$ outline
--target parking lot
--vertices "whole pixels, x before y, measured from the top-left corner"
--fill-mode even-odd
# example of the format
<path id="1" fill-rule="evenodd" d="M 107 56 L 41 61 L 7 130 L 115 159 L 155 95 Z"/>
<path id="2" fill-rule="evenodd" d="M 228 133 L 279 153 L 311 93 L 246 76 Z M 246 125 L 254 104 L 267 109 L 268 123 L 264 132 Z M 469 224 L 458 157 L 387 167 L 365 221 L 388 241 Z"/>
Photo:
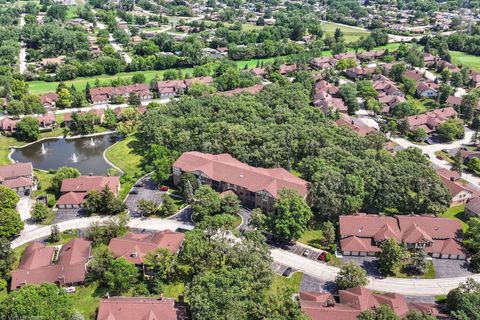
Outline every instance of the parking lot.
<path id="1" fill-rule="evenodd" d="M 159 206 L 163 200 L 163 196 L 161 195 L 165 192 L 159 190 L 157 185 L 147 176 L 136 183 L 133 188 L 127 196 L 125 200 L 125 203 L 129 211 L 131 216 L 138 217 L 142 215 L 138 208 L 138 201 L 141 199 L 158 202 Z"/>
<path id="2" fill-rule="evenodd" d="M 65 221 L 76 219 L 84 216 L 84 210 L 82 209 L 58 209 L 56 212 L 56 216 L 52 222 L 52 224 L 54 224 Z"/>
<path id="3" fill-rule="evenodd" d="M 436 274 L 436 278 L 447 278 L 465 276 L 474 275 L 468 268 L 468 263 L 464 260 L 460 260 L 438 259 L 432 259 Z"/>

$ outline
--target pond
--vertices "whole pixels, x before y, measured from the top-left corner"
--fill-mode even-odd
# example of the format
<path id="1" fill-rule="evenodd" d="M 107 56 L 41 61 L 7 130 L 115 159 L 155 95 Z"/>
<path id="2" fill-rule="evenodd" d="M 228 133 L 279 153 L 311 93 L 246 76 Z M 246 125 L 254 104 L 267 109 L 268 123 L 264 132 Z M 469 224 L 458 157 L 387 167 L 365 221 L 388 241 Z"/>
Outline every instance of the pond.
<path id="1" fill-rule="evenodd" d="M 103 157 L 103 151 L 117 141 L 117 137 L 112 134 L 100 135 L 102 136 L 76 138 L 74 139 L 50 139 L 39 141 L 22 148 L 15 149 L 11 157 L 15 162 L 32 162 L 34 168 L 46 170 L 55 169 L 63 166 L 76 167 L 82 174 L 105 175 L 110 166 Z"/>

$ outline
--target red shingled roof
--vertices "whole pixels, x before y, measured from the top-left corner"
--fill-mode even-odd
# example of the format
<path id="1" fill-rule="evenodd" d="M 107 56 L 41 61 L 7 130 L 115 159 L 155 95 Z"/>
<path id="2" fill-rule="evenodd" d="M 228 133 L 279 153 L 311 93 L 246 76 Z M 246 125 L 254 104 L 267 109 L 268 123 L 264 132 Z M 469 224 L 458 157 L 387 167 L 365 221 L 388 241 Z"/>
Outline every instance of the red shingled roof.
<path id="1" fill-rule="evenodd" d="M 84 282 L 86 273 L 86 265 L 90 258 L 91 242 L 80 238 L 75 238 L 63 246 L 60 250 L 57 261 L 53 262 L 55 248 L 45 246 L 45 244 L 38 242 L 33 242 L 28 246 L 23 255 L 18 269 L 12 273 L 11 287 L 12 291 L 26 284 L 40 284 L 44 282 L 63 284 L 67 284 L 80 283 Z"/>
<path id="2" fill-rule="evenodd" d="M 411 310 L 418 310 L 421 308 L 426 310 L 435 308 L 435 305 L 422 304 L 419 306 L 407 304 L 404 296 L 393 293 L 377 294 L 363 287 L 358 287 L 339 291 L 339 303 L 336 303 L 333 296 L 328 293 L 300 292 L 299 297 L 302 311 L 306 313 L 311 320 L 356 320 L 358 315 L 363 311 L 377 308 L 382 305 L 388 305 L 398 316 L 403 317 Z M 438 310 L 435 314 L 439 314 Z"/>
<path id="3" fill-rule="evenodd" d="M 280 190 L 284 188 L 296 190 L 301 196 L 305 197 L 307 193 L 307 183 L 304 179 L 299 178 L 282 168 L 259 168 L 250 166 L 235 159 L 230 154 L 222 154 L 216 155 L 197 152 L 184 152 L 176 161 L 172 166 L 187 172 L 198 171 L 203 173 L 215 181 L 222 181 L 246 188 L 251 192 L 268 191 L 273 197 L 277 198 Z"/>
<path id="4" fill-rule="evenodd" d="M 217 95 L 224 96 L 232 96 L 236 94 L 246 93 L 255 94 L 259 93 L 264 87 L 264 85 L 258 84 L 253 86 L 243 88 L 239 88 L 227 91 L 219 92 L 217 92 Z"/>
<path id="5" fill-rule="evenodd" d="M 70 178 L 62 180 L 61 190 L 59 190 L 63 193 L 72 192 L 88 192 L 92 190 L 96 190 L 101 191 L 107 184 L 111 191 L 116 194 L 120 183 L 119 177 L 113 176 L 108 177 L 106 176 L 81 176 L 77 178 Z"/>
<path id="6" fill-rule="evenodd" d="M 3 177 L 4 180 L 8 180 L 13 178 L 25 176 L 32 176 L 33 174 L 33 167 L 31 162 L 22 163 L 20 162 L 18 163 L 10 164 L 8 165 L 0 166 L 0 177 Z"/>
<path id="7" fill-rule="evenodd" d="M 143 258 L 149 253 L 154 252 L 158 249 L 163 248 L 170 250 L 174 254 L 178 252 L 184 239 L 184 233 L 174 232 L 170 230 L 163 231 L 152 233 L 146 233 L 140 234 L 131 232 L 122 237 L 113 238 L 109 244 L 109 250 L 113 253 L 115 257 L 122 257 L 131 262 L 137 264 L 143 264 Z"/>
<path id="8" fill-rule="evenodd" d="M 102 300 L 100 303 L 97 318 L 97 320 L 175 320 L 184 319 L 184 312 L 176 307 L 174 299 L 167 299 L 163 298 L 159 299 L 155 298 L 135 297 L 113 297 L 111 298 Z"/>

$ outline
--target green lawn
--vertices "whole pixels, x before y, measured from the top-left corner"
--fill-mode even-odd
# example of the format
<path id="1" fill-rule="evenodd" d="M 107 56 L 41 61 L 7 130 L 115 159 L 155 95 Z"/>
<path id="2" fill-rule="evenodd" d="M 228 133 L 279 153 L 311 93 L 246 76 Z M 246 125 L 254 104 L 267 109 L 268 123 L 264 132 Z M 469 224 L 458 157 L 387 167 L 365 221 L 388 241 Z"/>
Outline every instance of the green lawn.
<path id="1" fill-rule="evenodd" d="M 400 278 L 411 278 L 430 279 L 435 279 L 436 277 L 435 270 L 432 261 L 428 261 L 427 264 L 427 269 L 425 273 L 425 274 L 418 276 L 412 276 L 405 273 L 401 271 L 396 272 L 395 277 Z"/>
<path id="2" fill-rule="evenodd" d="M 98 283 L 95 282 L 85 286 L 76 286 L 76 292 L 73 294 L 75 307 L 85 318 L 85 320 L 91 320 L 95 319 L 96 313 L 101 297 L 98 293 Z"/>
<path id="3" fill-rule="evenodd" d="M 136 148 L 138 142 L 134 136 L 130 136 L 125 139 L 116 143 L 106 150 L 105 155 L 107 159 L 123 170 L 125 174 L 130 176 L 135 177 L 141 169 L 140 164 L 143 157 L 140 153 L 138 153 L 139 148 Z M 120 198 L 124 199 L 132 187 L 135 181 L 134 180 L 122 183 L 120 193 Z"/>
<path id="4" fill-rule="evenodd" d="M 463 52 L 455 51 L 449 51 L 452 59 L 452 63 L 472 68 L 478 71 L 480 70 L 480 56 L 471 55 Z"/>
<path id="5" fill-rule="evenodd" d="M 451 207 L 443 214 L 439 216 L 452 219 L 456 219 L 460 221 L 463 231 L 466 231 L 468 228 L 467 219 L 463 216 L 464 210 L 464 205 L 458 205 L 460 206 Z"/>
<path id="6" fill-rule="evenodd" d="M 272 292 L 277 290 L 281 287 L 287 287 L 291 289 L 295 292 L 299 292 L 300 285 L 303 275 L 303 273 L 299 272 L 295 272 L 289 277 L 288 278 L 280 275 L 275 274 L 274 277 L 271 288 Z"/>
<path id="7" fill-rule="evenodd" d="M 161 77 L 166 70 L 150 70 L 148 71 L 125 72 L 114 75 L 102 75 L 90 77 L 83 77 L 73 80 L 64 82 L 68 86 L 75 85 L 80 90 L 84 90 L 88 81 L 92 86 L 97 79 L 103 83 L 118 78 L 131 78 L 135 74 L 140 73 L 144 75 L 146 79 L 146 83 L 148 83 L 158 75 Z M 28 81 L 30 93 L 37 94 L 41 94 L 47 92 L 55 91 L 58 85 L 58 82 Z M 259 59 L 241 60 L 236 62 L 239 67 L 243 68 L 246 63 L 251 68 L 256 66 L 257 61 L 272 62 L 275 58 L 267 58 L 265 59 Z M 181 68 L 182 72 L 192 74 L 194 70 L 191 68 Z M 170 70 L 179 70 L 177 69 L 167 69 Z"/>
<path id="8" fill-rule="evenodd" d="M 185 290 L 185 284 L 181 282 L 175 282 L 167 285 L 163 286 L 163 295 L 168 298 L 173 298 L 177 299 Z"/>
<path id="9" fill-rule="evenodd" d="M 297 241 L 314 247 L 319 247 L 324 238 L 323 236 L 323 232 L 319 229 L 315 230 L 314 228 L 313 230 L 309 230 L 305 231 L 302 235 Z"/>
<path id="10" fill-rule="evenodd" d="M 335 23 L 325 22 L 327 23 L 322 23 L 322 28 L 327 35 L 332 35 L 334 34 L 336 29 L 338 28 L 343 32 L 345 41 L 348 42 L 356 41 L 362 37 L 366 37 L 368 36 L 370 32 L 366 30 L 359 30 L 351 27 L 343 26 Z"/>
<path id="11" fill-rule="evenodd" d="M 127 174 L 133 175 L 139 170 L 142 157 L 141 155 L 135 152 L 135 144 L 139 144 L 135 136 L 129 136 L 123 140 L 118 142 L 113 145 L 107 150 L 105 154 L 108 160 L 115 164 L 120 168 Z"/>

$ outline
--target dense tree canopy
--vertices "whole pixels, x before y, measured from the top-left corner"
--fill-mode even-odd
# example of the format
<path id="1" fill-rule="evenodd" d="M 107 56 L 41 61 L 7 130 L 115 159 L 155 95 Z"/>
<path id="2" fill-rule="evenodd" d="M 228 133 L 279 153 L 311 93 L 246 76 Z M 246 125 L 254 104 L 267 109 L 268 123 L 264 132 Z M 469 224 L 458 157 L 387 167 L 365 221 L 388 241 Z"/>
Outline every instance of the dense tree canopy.
<path id="1" fill-rule="evenodd" d="M 139 140 L 146 145 L 157 144 L 180 153 L 192 150 L 211 153 L 229 153 L 240 160 L 254 166 L 268 167 L 281 166 L 289 170 L 294 169 L 301 173 L 301 177 L 312 183 L 311 202 L 316 213 L 328 217 L 357 210 L 366 210 L 372 212 L 410 213 L 443 212 L 450 204 L 450 195 L 430 166 L 428 161 L 419 150 L 409 149 L 400 152 L 394 157 L 378 148 L 373 137 L 362 138 L 348 128 L 337 126 L 325 119 L 321 111 L 310 106 L 308 93 L 299 83 L 283 86 L 271 85 L 255 96 L 242 95 L 229 98 L 216 96 L 182 99 L 159 108 L 150 109 L 145 115 L 139 128 Z"/>

